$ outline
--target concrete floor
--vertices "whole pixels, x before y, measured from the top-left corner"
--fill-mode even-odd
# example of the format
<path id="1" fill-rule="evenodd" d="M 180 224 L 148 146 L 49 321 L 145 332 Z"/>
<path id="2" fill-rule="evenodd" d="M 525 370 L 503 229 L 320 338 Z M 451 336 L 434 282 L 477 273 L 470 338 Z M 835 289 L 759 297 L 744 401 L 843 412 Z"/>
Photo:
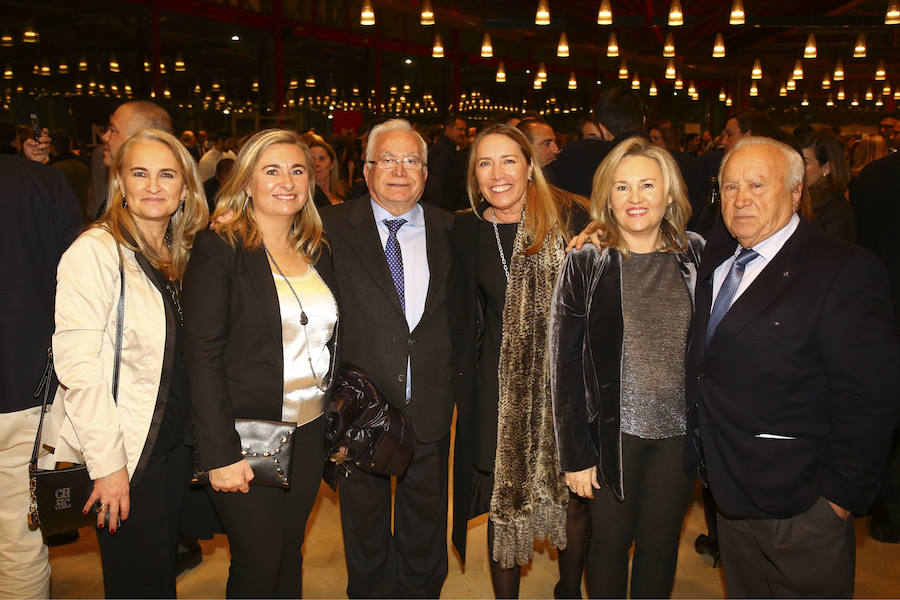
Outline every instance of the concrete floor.
<path id="1" fill-rule="evenodd" d="M 345 598 L 346 574 L 336 494 L 323 485 L 309 523 L 304 552 L 304 596 L 308 598 Z M 100 558 L 95 534 L 86 527 L 77 543 L 50 549 L 52 572 L 52 598 L 94 598 L 103 596 Z M 699 533 L 706 532 L 697 489 L 685 520 L 674 592 L 674 598 L 711 598 L 724 596 L 724 586 L 720 568 L 712 569 L 710 560 L 695 553 L 693 543 Z M 866 532 L 866 519 L 856 519 L 857 545 L 856 596 L 866 598 L 895 598 L 900 596 L 900 545 L 885 544 L 872 540 Z M 486 515 L 470 522 L 467 570 L 463 572 L 456 554 L 450 549 L 449 574 L 441 598 L 493 598 L 487 563 L 486 544 Z M 224 598 L 229 558 L 228 545 L 225 536 L 217 536 L 210 541 L 201 541 L 204 561 L 200 566 L 180 576 L 177 583 L 179 598 Z M 550 598 L 557 579 L 556 553 L 545 543 L 537 543 L 534 561 L 523 571 L 520 598 Z"/>

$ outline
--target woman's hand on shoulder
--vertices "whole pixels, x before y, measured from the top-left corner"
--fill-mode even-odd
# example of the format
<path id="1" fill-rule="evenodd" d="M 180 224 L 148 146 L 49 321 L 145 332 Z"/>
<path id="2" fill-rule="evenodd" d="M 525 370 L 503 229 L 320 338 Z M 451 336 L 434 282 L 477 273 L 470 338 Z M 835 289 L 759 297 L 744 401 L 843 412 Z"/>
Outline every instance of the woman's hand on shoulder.
<path id="1" fill-rule="evenodd" d="M 594 498 L 593 489 L 600 489 L 601 487 L 597 478 L 597 466 L 589 467 L 591 468 L 576 472 L 565 472 L 565 481 L 571 492 L 585 498 Z"/>
<path id="2" fill-rule="evenodd" d="M 233 464 L 218 468 L 209 470 L 209 477 L 210 483 L 215 492 L 235 492 L 248 493 L 250 483 L 254 477 L 253 471 L 249 463 L 246 459 L 243 459 Z"/>
<path id="3" fill-rule="evenodd" d="M 567 253 L 571 251 L 572 249 L 581 250 L 583 245 L 588 241 L 599 248 L 602 248 L 600 237 L 604 233 L 594 221 L 590 221 L 587 225 L 584 230 L 570 240 L 566 248 Z"/>
<path id="4" fill-rule="evenodd" d="M 123 467 L 108 475 L 95 479 L 93 483 L 93 489 L 82 511 L 85 515 L 95 503 L 99 502 L 97 514 L 97 528 L 102 529 L 106 523 L 110 534 L 115 533 L 120 523 L 128 518 L 130 510 L 130 482 L 127 469 Z"/>

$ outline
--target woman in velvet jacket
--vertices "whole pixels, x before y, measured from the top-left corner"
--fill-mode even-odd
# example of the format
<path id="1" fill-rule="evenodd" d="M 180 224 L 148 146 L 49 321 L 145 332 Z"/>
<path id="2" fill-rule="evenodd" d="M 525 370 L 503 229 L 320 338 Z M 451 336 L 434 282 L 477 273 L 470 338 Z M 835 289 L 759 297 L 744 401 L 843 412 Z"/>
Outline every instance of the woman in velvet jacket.
<path id="1" fill-rule="evenodd" d="M 635 549 L 631 581 L 631 597 L 668 597 L 674 580 L 680 529 L 696 476 L 681 468 L 685 430 L 684 399 L 684 359 L 692 311 L 694 286 L 704 239 L 684 230 L 691 209 L 677 165 L 669 153 L 640 137 L 622 141 L 605 159 L 594 176 L 590 215 L 603 231 L 600 247 L 588 244 L 568 255 L 555 291 L 551 313 L 550 352 L 554 418 L 561 467 L 571 491 L 590 500 L 592 530 L 585 570 L 590 597 L 625 597 L 628 586 L 628 553 L 633 541 Z"/>
<path id="2" fill-rule="evenodd" d="M 200 469 L 209 471 L 212 500 L 229 540 L 231 553 L 227 597 L 300 597 L 302 550 L 306 521 L 317 494 L 325 457 L 323 410 L 336 362 L 338 314 L 330 256 L 323 235 L 321 221 L 313 202 L 313 162 L 307 147 L 294 131 L 271 129 L 257 133 L 243 145 L 230 178 L 225 181 L 213 219 L 215 230 L 198 234 L 185 278 L 186 353 L 192 408 L 191 414 Z M 296 423 L 289 490 L 253 485 L 253 469 L 242 456 L 240 438 L 235 429 L 235 417 Z"/>

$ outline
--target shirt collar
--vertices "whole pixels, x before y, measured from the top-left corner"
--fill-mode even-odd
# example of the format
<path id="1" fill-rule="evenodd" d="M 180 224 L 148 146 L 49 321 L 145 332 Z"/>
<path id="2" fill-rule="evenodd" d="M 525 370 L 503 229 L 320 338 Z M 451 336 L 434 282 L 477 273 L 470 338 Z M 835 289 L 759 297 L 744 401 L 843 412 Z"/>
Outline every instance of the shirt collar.
<path id="1" fill-rule="evenodd" d="M 754 250 L 768 262 L 771 261 L 798 227 L 800 219 L 797 213 L 794 213 L 785 226 L 761 242 L 751 248 Z M 739 253 L 743 249 L 739 244 L 735 254 Z"/>
<path id="2" fill-rule="evenodd" d="M 407 224 L 424 227 L 425 223 L 424 216 L 424 211 L 421 205 L 418 203 L 410 210 L 402 215 L 396 216 L 389 212 L 370 198 L 370 202 L 376 223 L 382 222 L 385 220 L 390 220 L 402 218 L 406 220 Z"/>

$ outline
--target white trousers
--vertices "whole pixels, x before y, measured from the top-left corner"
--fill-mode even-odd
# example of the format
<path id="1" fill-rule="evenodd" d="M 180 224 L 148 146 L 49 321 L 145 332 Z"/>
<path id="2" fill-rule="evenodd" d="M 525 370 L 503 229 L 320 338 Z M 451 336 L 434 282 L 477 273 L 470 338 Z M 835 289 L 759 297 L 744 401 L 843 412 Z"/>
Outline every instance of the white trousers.
<path id="1" fill-rule="evenodd" d="M 47 546 L 43 542 L 40 530 L 30 531 L 26 520 L 30 497 L 28 471 L 28 465 L 32 451 L 41 407 L 36 407 L 11 413 L 0 413 L 0 598 L 49 598 L 50 588 L 50 569 Z"/>

